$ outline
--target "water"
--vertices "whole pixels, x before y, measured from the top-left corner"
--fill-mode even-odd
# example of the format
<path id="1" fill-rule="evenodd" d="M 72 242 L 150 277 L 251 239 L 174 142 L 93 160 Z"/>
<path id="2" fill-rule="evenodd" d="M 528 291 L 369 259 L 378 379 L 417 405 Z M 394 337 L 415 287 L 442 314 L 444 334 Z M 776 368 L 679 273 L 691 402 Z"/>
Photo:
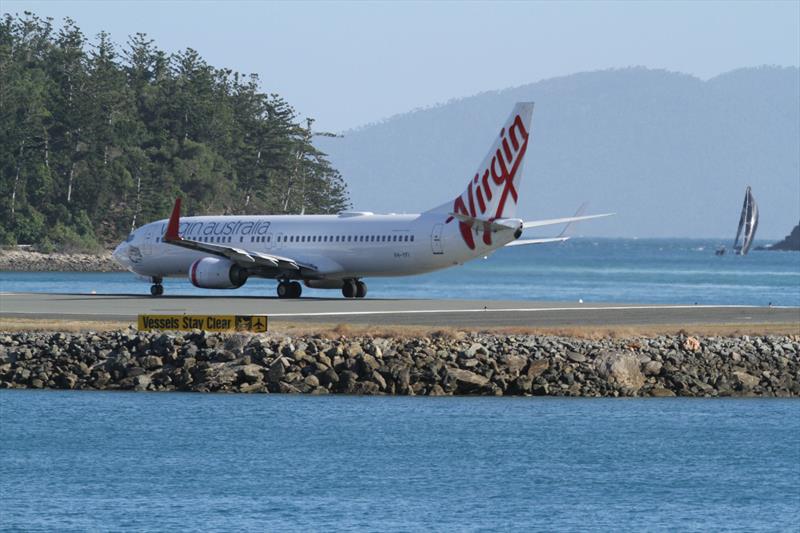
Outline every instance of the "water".
<path id="1" fill-rule="evenodd" d="M 752 400 L 337 397 L 1 390 L 0 399 L 0 528 L 8 530 L 286 530 L 626 530 L 765 531 L 796 530 L 800 520 L 800 417 L 796 400 Z"/>
<path id="2" fill-rule="evenodd" d="M 800 252 L 753 252 L 744 257 L 729 255 L 718 257 L 713 253 L 720 241 L 676 239 L 574 239 L 562 244 L 549 244 L 502 249 L 485 260 L 479 259 L 459 267 L 415 277 L 367 279 L 370 297 L 411 298 L 524 299 L 532 300 L 643 303 L 779 305 L 800 306 Z M 149 285 L 129 274 L 13 273 L 0 271 L 0 291 L 130 293 L 149 294 Z M 165 280 L 166 294 L 275 295 L 275 281 L 253 279 L 236 291 L 215 291 L 194 288 L 187 280 Z M 304 289 L 304 296 L 339 296 L 338 292 Z"/>

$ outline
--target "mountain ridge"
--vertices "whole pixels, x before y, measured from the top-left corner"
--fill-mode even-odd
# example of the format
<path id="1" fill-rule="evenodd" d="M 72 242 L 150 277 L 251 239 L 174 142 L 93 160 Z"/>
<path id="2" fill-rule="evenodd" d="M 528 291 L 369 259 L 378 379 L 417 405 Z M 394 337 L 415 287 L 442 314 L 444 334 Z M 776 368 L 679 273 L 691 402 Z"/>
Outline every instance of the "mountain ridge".
<path id="1" fill-rule="evenodd" d="M 354 208 L 381 211 L 422 211 L 458 194 L 477 167 L 498 127 L 516 101 L 535 100 L 533 139 L 521 187 L 519 215 L 528 218 L 548 218 L 572 213 L 579 203 L 589 200 L 593 211 L 618 211 L 618 217 L 582 224 L 577 231 L 596 236 L 649 237 L 707 237 L 734 232 L 744 187 L 751 184 L 762 211 L 760 237 L 782 237 L 800 214 L 800 124 L 800 68 L 763 66 L 739 68 L 704 80 L 688 74 L 641 67 L 583 72 L 496 91 L 487 91 L 392 117 L 345 132 L 343 138 L 321 139 L 317 143 L 348 181 Z"/>

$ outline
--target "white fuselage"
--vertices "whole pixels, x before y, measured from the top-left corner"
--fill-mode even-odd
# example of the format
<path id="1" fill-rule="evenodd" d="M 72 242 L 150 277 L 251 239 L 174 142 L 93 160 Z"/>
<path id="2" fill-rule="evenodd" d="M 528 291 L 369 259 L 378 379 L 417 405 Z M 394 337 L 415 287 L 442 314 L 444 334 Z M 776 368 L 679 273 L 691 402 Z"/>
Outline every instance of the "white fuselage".
<path id="1" fill-rule="evenodd" d="M 180 218 L 180 236 L 185 239 L 291 258 L 314 266 L 320 275 L 318 279 L 339 280 L 353 278 L 414 275 L 458 265 L 475 258 L 484 256 L 515 239 L 511 231 L 491 234 L 491 244 L 485 244 L 482 232 L 474 232 L 474 249 L 469 249 L 459 229 L 459 222 L 448 218 L 447 213 L 429 213 L 409 215 L 376 215 L 368 213 L 346 213 L 338 215 L 216 216 L 184 217 Z M 114 257 L 133 273 L 152 278 L 187 277 L 190 266 L 197 260 L 211 255 L 162 242 L 168 220 L 160 220 L 138 228 L 114 251 Z"/>

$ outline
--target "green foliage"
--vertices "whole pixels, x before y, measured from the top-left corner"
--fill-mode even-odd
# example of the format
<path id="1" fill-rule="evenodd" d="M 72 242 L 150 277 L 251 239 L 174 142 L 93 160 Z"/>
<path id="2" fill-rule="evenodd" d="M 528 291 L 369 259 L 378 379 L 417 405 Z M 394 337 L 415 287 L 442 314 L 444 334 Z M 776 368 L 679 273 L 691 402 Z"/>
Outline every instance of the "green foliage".
<path id="1" fill-rule="evenodd" d="M 168 57 L 144 33 L 131 36 L 121 53 L 104 31 L 90 43 L 73 21 L 67 18 L 60 29 L 54 28 L 51 21 L 27 12 L 22 16 L 6 15 L 0 23 L 0 241 L 38 244 L 42 247 L 78 249 L 117 242 L 134 226 L 168 216 L 174 196 L 182 195 L 188 214 L 335 213 L 349 206 L 347 191 L 341 176 L 312 144 L 311 120 L 302 126 L 293 108 L 278 95 L 261 93 L 257 76 L 248 76 L 211 66 L 191 48 Z"/>

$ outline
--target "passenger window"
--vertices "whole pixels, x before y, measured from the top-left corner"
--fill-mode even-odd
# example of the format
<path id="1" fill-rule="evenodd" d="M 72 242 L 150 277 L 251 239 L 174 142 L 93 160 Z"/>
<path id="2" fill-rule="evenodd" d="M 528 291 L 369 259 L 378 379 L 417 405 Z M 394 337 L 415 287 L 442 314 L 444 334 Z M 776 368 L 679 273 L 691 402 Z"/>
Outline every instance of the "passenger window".
<path id="1" fill-rule="evenodd" d="M 411 240 L 413 243 L 414 239 L 414 235 L 411 235 Z"/>

